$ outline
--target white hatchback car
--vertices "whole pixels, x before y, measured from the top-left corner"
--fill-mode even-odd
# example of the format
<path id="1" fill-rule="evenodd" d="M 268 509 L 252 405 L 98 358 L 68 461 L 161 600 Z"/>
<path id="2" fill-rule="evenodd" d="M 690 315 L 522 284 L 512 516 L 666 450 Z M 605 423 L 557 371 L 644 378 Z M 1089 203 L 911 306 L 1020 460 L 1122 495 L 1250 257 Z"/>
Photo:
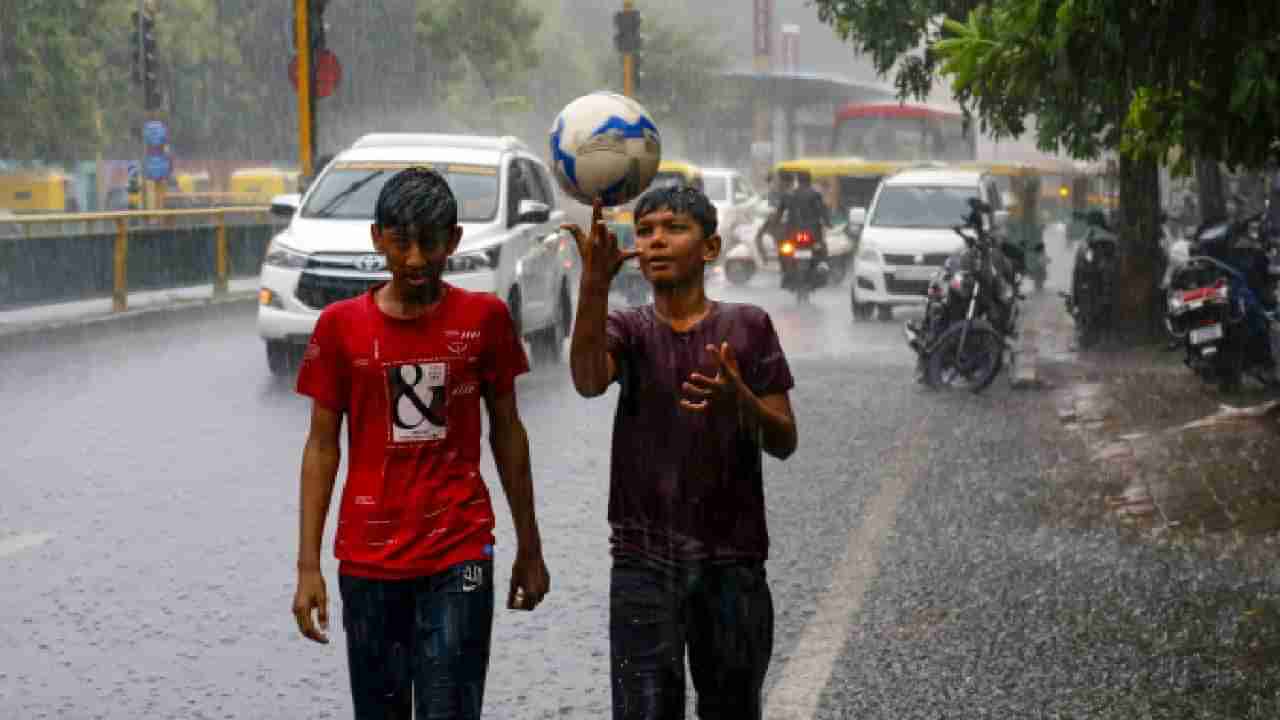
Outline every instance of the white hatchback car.
<path id="1" fill-rule="evenodd" d="M 520 335 L 530 340 L 536 361 L 557 362 L 572 324 L 580 267 L 571 238 L 558 229 L 565 219 L 552 178 L 545 164 L 516 138 L 402 133 L 367 134 L 331 161 L 303 196 L 285 195 L 274 199 L 272 212 L 292 217 L 290 224 L 270 242 L 261 271 L 258 330 L 265 343 L 271 372 L 284 375 L 294 368 L 322 309 L 335 301 L 356 296 L 389 277 L 383 256 L 373 251 L 370 230 L 377 198 L 384 183 L 399 170 L 411 166 L 431 166 L 444 175 L 456 197 L 463 236 L 459 250 L 450 258 L 445 281 L 458 287 L 495 294 L 507 302 Z"/>
<path id="2" fill-rule="evenodd" d="M 751 223 L 754 219 L 755 206 L 759 199 L 747 179 L 739 171 L 726 168 L 704 168 L 702 172 L 704 191 L 717 210 L 719 235 L 726 239 L 732 236 L 739 226 Z"/>
<path id="3" fill-rule="evenodd" d="M 992 225 L 1002 225 L 1007 214 L 1001 210 L 1001 199 L 995 181 L 985 172 L 933 167 L 901 171 L 882 180 L 869 211 L 856 207 L 850 211 L 850 224 L 862 224 L 859 250 L 854 263 L 854 280 L 851 286 L 851 305 L 856 319 L 867 320 L 877 309 L 881 320 L 892 320 L 894 306 L 924 306 L 930 280 L 950 255 L 963 247 L 963 241 L 953 230 L 969 213 L 967 202 L 969 198 L 981 198 L 993 208 L 993 217 L 987 220 Z"/>

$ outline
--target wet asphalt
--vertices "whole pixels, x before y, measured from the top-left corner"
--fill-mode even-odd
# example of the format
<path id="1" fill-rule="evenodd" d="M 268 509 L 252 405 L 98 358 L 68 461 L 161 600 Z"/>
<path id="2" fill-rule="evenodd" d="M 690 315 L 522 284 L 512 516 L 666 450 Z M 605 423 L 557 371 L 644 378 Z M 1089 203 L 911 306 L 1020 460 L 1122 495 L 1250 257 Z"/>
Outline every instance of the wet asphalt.
<path id="1" fill-rule="evenodd" d="M 1046 528 L 1035 508 L 1044 478 L 1063 457 L 1063 433 L 1044 394 L 1012 390 L 1002 378 L 983 396 L 929 393 L 912 383 L 912 357 L 896 323 L 852 322 L 846 285 L 821 291 L 814 306 L 800 307 L 765 273 L 743 289 L 712 280 L 712 297 L 758 303 L 771 312 L 798 382 L 792 397 L 802 440 L 795 457 L 765 465 L 772 548 L 768 568 L 777 611 L 776 646 L 767 687 L 771 693 L 806 646 L 802 641 L 868 507 L 889 480 L 902 484 L 888 530 L 875 540 L 877 562 L 845 630 L 828 677 L 813 679 L 819 718 L 1275 717 L 1277 699 L 1252 693 L 1245 672 L 1198 660 L 1193 648 L 1159 643 L 1187 623 L 1224 642 L 1249 642 L 1232 618 L 1280 584 L 1275 578 L 1245 578 L 1226 564 L 1148 550 L 1110 532 Z M 299 638 L 290 614 L 297 532 L 297 477 L 309 406 L 287 382 L 269 377 L 251 306 L 229 305 L 185 323 L 181 316 L 124 333 L 62 338 L 0 352 L 0 393 L 7 409 L 0 418 L 0 573 L 0 718 L 343 718 L 351 715 L 335 570 L 326 540 L 333 643 L 320 647 Z M 497 612 L 485 716 L 497 718 L 608 717 L 606 473 L 614 395 L 584 401 L 573 392 L 564 366 L 538 367 L 518 385 L 521 412 L 530 435 L 541 525 L 553 592 L 535 613 Z M 504 499 L 498 499 L 498 587 L 505 585 L 514 546 Z M 502 494 L 486 449 L 485 473 L 496 499 Z M 1233 691 L 1253 704 L 1232 706 L 1220 699 Z M 1196 613 L 1204 597 L 1224 604 Z"/>

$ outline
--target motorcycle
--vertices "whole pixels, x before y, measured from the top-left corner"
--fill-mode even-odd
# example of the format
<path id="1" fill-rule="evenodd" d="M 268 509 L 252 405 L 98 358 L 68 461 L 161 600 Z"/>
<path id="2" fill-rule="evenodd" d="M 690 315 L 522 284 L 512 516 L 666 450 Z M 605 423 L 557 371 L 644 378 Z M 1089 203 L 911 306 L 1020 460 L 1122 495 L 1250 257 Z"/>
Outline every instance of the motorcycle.
<path id="1" fill-rule="evenodd" d="M 1244 376 L 1252 375 L 1267 386 L 1277 386 L 1276 359 L 1280 354 L 1280 323 L 1276 311 L 1276 288 L 1280 280 L 1280 263 L 1274 262 L 1276 249 L 1264 246 L 1265 235 L 1258 231 L 1260 214 L 1242 220 L 1213 222 L 1197 227 L 1189 258 L 1172 274 L 1166 297 L 1166 329 L 1185 349 L 1184 363 L 1207 382 L 1217 383 L 1221 391 L 1228 392 L 1239 387 Z"/>
<path id="2" fill-rule="evenodd" d="M 1075 320 L 1078 346 L 1085 349 L 1095 346 L 1104 333 L 1110 329 L 1110 321 L 1114 316 L 1118 266 L 1118 237 L 1108 226 L 1104 216 L 1099 212 L 1084 213 L 1077 211 L 1074 218 L 1080 230 L 1074 260 L 1070 292 L 1060 292 L 1068 312 Z"/>
<path id="3" fill-rule="evenodd" d="M 796 230 L 789 233 L 778 248 L 779 263 L 782 271 L 782 287 L 794 292 L 800 304 L 809 304 L 814 291 L 826 285 L 830 272 L 823 249 L 819 247 L 814 234 L 808 230 Z"/>
<path id="4" fill-rule="evenodd" d="M 990 215 L 990 207 L 976 199 L 970 199 L 970 215 L 953 229 L 964 241 L 963 249 L 950 257 L 930 282 L 923 321 L 908 321 L 903 328 L 907 343 L 918 355 L 918 377 L 930 387 L 962 386 L 976 393 L 988 388 L 1004 365 L 1004 354 L 1011 338 L 1015 337 L 1021 296 L 1018 291 L 1025 270 L 1025 251 L 1017 244 L 992 236 L 984 222 L 984 215 Z"/>

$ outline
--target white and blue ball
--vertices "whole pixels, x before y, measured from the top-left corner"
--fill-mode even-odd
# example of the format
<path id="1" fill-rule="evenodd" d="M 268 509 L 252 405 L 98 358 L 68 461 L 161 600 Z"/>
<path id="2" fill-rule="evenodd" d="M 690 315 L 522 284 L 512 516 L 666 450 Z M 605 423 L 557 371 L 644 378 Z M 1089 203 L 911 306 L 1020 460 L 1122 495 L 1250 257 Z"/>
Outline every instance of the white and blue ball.
<path id="1" fill-rule="evenodd" d="M 575 99 L 561 111 L 550 129 L 550 151 L 554 174 L 563 190 L 581 203 L 590 205 L 598 196 L 606 207 L 625 204 L 639 195 L 649 186 L 657 172 L 661 157 L 660 133 L 645 109 L 633 99 L 612 92 L 598 92 Z"/>

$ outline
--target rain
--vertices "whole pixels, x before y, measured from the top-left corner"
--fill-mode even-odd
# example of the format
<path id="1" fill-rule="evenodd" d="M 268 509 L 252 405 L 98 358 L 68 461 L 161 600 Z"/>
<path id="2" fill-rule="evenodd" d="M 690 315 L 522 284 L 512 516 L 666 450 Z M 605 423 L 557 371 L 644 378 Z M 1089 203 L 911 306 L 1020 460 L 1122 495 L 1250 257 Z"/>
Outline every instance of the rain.
<path id="1" fill-rule="evenodd" d="M 1272 718 L 1280 716 L 1280 489 L 1280 121 L 1277 117 L 1280 11 L 1200 2 L 901 0 L 95 0 L 5 0 L 0 14 L 0 452 L 0 718 L 345 718 L 392 697 L 402 717 L 438 710 L 427 658 L 462 656 L 479 678 L 443 716 L 510 718 Z M 416 592 L 417 610 L 358 604 L 389 587 Z M 313 588 L 323 587 L 325 643 L 306 638 Z M 401 633 L 379 646 L 368 629 L 400 617 Z M 432 179 L 382 192 L 409 168 Z M 595 236 L 589 196 L 608 198 Z"/>

